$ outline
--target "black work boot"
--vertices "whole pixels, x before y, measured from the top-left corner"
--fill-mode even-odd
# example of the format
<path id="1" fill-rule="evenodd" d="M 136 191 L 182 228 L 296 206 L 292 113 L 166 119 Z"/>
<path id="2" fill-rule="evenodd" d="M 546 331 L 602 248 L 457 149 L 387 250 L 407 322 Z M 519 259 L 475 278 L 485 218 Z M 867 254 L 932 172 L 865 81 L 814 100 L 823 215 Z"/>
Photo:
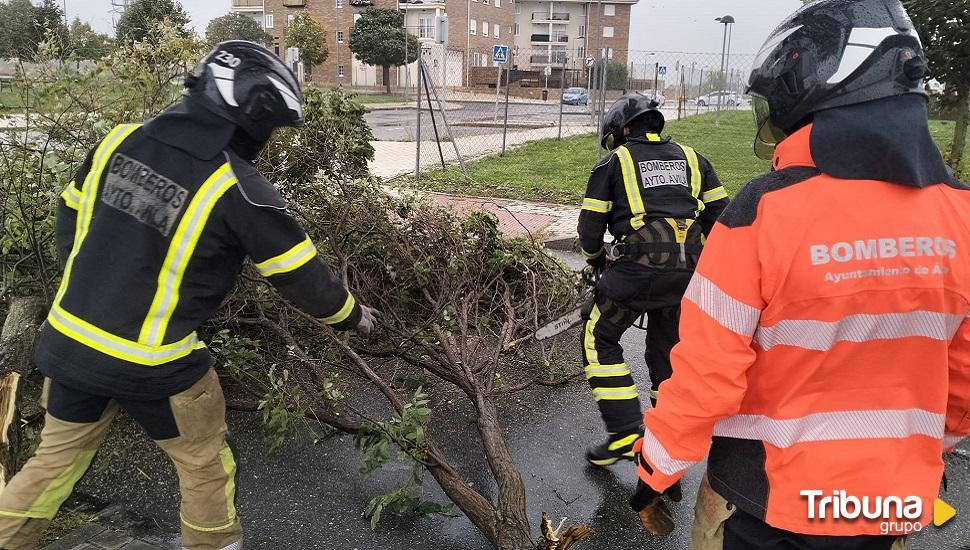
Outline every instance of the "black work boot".
<path id="1" fill-rule="evenodd" d="M 618 433 L 610 433 L 608 440 L 604 443 L 594 447 L 587 448 L 586 454 L 586 458 L 589 463 L 595 466 L 603 467 L 612 465 L 621 460 L 635 460 L 635 455 L 633 448 L 636 441 L 642 437 L 642 429 L 633 431 Z"/>

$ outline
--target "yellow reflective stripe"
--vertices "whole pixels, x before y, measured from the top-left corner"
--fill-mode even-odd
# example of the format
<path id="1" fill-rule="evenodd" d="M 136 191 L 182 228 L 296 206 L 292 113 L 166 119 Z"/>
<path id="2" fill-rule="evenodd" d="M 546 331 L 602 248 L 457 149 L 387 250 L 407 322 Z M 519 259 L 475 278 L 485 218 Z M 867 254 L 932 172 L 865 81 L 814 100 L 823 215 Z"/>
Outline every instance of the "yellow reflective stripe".
<path id="1" fill-rule="evenodd" d="M 186 356 L 194 351 L 205 347 L 194 332 L 177 342 L 163 346 L 154 347 L 145 345 L 119 337 L 89 323 L 64 310 L 59 304 L 54 304 L 46 320 L 54 328 L 66 336 L 90 348 L 115 358 L 145 366 L 155 366 L 167 363 Z"/>
<path id="2" fill-rule="evenodd" d="M 626 192 L 632 215 L 631 223 L 632 229 L 638 229 L 644 225 L 643 218 L 645 212 L 645 208 L 640 191 L 635 169 L 635 164 L 629 151 L 625 146 L 619 146 L 616 151 L 619 158 Z"/>
<path id="3" fill-rule="evenodd" d="M 616 441 L 612 442 L 608 445 L 608 450 L 613 451 L 621 449 L 625 447 L 630 447 L 642 436 L 638 433 L 635 433 Z"/>
<path id="4" fill-rule="evenodd" d="M 180 514 L 180 519 L 183 524 L 193 530 L 199 532 L 215 532 L 224 531 L 234 526 L 236 520 L 234 516 L 231 521 L 224 525 L 213 527 L 204 527 L 193 524 L 186 520 L 184 516 Z"/>
<path id="5" fill-rule="evenodd" d="M 592 364 L 599 364 L 598 352 L 595 346 L 595 337 L 594 332 L 596 324 L 600 320 L 601 314 L 598 305 L 594 305 L 591 311 L 589 320 L 586 322 L 583 344 L 587 363 Z"/>
<path id="6" fill-rule="evenodd" d="M 723 199 L 728 197 L 728 194 L 726 190 L 722 185 L 716 188 L 703 193 L 702 198 L 703 202 L 708 203 Z"/>
<path id="7" fill-rule="evenodd" d="M 348 292 L 348 296 L 343 306 L 333 315 L 321 319 L 324 323 L 332 325 L 340 323 L 346 320 L 351 314 L 356 304 L 354 296 Z"/>
<path id="8" fill-rule="evenodd" d="M 632 374 L 628 367 L 624 362 L 623 364 L 605 365 L 591 364 L 584 368 L 586 379 L 626 376 Z"/>
<path id="9" fill-rule="evenodd" d="M 690 169 L 691 185 L 692 196 L 696 198 L 698 202 L 698 211 L 704 210 L 706 204 L 701 200 L 702 184 L 702 177 L 700 171 L 698 158 L 695 150 L 691 147 L 678 144 L 684 153 Z"/>
<path id="10" fill-rule="evenodd" d="M 97 451 L 81 451 L 67 468 L 51 481 L 31 505 L 26 512 L 4 512 L 0 514 L 15 517 L 53 519 L 61 505 L 70 495 L 76 483 L 88 469 Z"/>
<path id="11" fill-rule="evenodd" d="M 617 387 L 593 388 L 592 391 L 595 401 L 608 400 L 621 400 L 638 399 L 638 393 L 635 385 L 633 386 Z"/>
<path id="12" fill-rule="evenodd" d="M 600 248 L 600 250 L 596 252 L 589 252 L 581 248 L 580 251 L 583 256 L 588 259 L 592 259 L 597 258 L 605 252 L 604 248 Z"/>
<path id="13" fill-rule="evenodd" d="M 600 213 L 607 213 L 611 211 L 613 203 L 609 201 L 604 201 L 591 198 L 584 198 L 582 209 Z"/>
<path id="14" fill-rule="evenodd" d="M 646 136 L 648 141 L 653 142 L 658 142 L 662 141 L 662 139 L 660 135 L 655 133 L 648 133 Z"/>
<path id="15" fill-rule="evenodd" d="M 74 246 L 67 260 L 60 287 L 53 303 L 59 303 L 66 292 L 71 276 L 73 261 L 80 249 L 89 228 L 97 195 L 102 172 L 106 166 L 111 155 L 129 135 L 141 126 L 137 124 L 130 124 L 117 126 L 104 138 L 96 150 L 92 164 L 92 168 L 85 179 L 79 207 L 79 213 L 76 222 Z"/>
<path id="16" fill-rule="evenodd" d="M 156 292 L 147 316 L 140 331 L 138 342 L 150 346 L 162 346 L 168 325 L 179 301 L 179 291 L 184 274 L 213 208 L 226 191 L 237 182 L 229 163 L 225 163 L 206 180 L 194 196 L 181 220 L 169 246 L 165 260 L 159 273 Z"/>
<path id="17" fill-rule="evenodd" d="M 75 210 L 79 210 L 82 197 L 81 192 L 76 188 L 74 182 L 71 182 L 65 189 L 60 196 L 64 201 L 67 206 Z"/>
<path id="18" fill-rule="evenodd" d="M 226 443 L 220 452 L 220 461 L 227 478 L 225 493 L 227 504 L 227 518 L 234 524 L 236 516 L 235 501 L 235 486 L 236 464 L 231 449 Z"/>
<path id="19" fill-rule="evenodd" d="M 264 261 L 256 264 L 255 266 L 259 273 L 265 277 L 286 273 L 293 271 L 304 265 L 317 255 L 317 250 L 308 235 L 305 240 L 282 254 Z"/>

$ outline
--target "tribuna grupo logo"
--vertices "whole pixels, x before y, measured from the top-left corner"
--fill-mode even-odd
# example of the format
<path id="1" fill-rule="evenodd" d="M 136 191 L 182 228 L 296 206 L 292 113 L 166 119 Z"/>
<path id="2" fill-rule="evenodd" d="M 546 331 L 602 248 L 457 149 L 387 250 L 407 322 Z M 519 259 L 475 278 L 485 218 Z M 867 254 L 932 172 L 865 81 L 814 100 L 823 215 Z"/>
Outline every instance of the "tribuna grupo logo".
<path id="1" fill-rule="evenodd" d="M 923 514 L 923 500 L 917 496 L 900 497 L 894 496 L 858 497 L 849 495 L 843 490 L 834 490 L 827 496 L 823 490 L 802 490 L 799 494 L 807 499 L 808 519 L 867 520 L 880 522 L 880 533 L 884 535 L 905 535 L 921 530 L 924 526 L 921 522 Z"/>

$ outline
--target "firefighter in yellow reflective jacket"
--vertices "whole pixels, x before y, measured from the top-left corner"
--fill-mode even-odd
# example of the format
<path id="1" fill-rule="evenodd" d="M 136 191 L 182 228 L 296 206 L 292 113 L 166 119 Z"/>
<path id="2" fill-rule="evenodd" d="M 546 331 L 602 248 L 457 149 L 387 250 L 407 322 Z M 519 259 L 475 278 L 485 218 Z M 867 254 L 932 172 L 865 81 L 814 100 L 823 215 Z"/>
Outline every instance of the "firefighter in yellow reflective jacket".
<path id="1" fill-rule="evenodd" d="M 601 270 L 606 264 L 608 253 L 603 241 L 607 229 L 618 242 L 611 249 L 616 260 L 597 284 L 595 300 L 590 304 L 582 340 L 586 375 L 608 432 L 607 442 L 587 450 L 586 457 L 591 464 L 603 467 L 634 456 L 633 445 L 641 434 L 642 416 L 639 395 L 619 342 L 622 334 L 643 315 L 647 314 L 647 343 L 646 358 L 653 390 L 671 375 L 669 352 L 678 340 L 679 306 L 700 253 L 703 240 L 730 201 L 710 163 L 693 149 L 660 136 L 666 121 L 653 100 L 634 92 L 619 99 L 605 116 L 602 146 L 612 153 L 593 169 L 581 211 L 578 230 L 582 252 L 592 266 Z"/>
<path id="2" fill-rule="evenodd" d="M 57 241 L 65 272 L 35 351 L 37 365 L 46 377 L 46 422 L 36 454 L 0 493 L 0 549 L 15 550 L 33 548 L 47 524 L 89 466 L 115 414 L 122 408 L 141 425 L 175 463 L 181 486 L 182 547 L 193 550 L 241 549 L 242 531 L 234 504 L 236 464 L 226 441 L 225 402 L 207 350 L 194 331 L 215 311 L 234 284 L 246 256 L 288 300 L 336 328 L 369 332 L 374 322 L 373 311 L 357 302 L 321 259 L 305 231 L 288 213 L 280 193 L 256 171 L 251 163 L 277 127 L 302 125 L 301 89 L 288 68 L 268 50 L 247 41 L 220 43 L 191 76 L 182 102 L 143 125 L 127 124 L 114 128 L 91 152 L 58 202 Z"/>

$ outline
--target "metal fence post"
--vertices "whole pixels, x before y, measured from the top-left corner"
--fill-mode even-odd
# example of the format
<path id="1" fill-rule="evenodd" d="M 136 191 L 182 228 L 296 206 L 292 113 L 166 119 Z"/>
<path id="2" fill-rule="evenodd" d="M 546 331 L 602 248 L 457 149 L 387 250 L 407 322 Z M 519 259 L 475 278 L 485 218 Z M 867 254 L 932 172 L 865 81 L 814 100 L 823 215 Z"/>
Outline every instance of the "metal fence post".
<path id="1" fill-rule="evenodd" d="M 509 100 L 511 81 L 511 70 L 512 62 L 510 57 L 506 64 L 506 89 L 504 115 L 503 128 L 502 145 L 501 156 L 505 156 L 507 140 L 508 122 Z"/>
<path id="2" fill-rule="evenodd" d="M 563 99 L 565 88 L 566 55 L 563 55 L 562 66 L 560 77 L 561 89 L 559 104 L 559 119 L 557 140 L 562 140 L 563 113 L 564 105 Z"/>
<path id="3" fill-rule="evenodd" d="M 416 158 L 415 177 L 420 178 L 421 162 L 421 126 L 422 122 L 421 109 L 421 91 L 423 71 L 423 61 L 419 55 L 417 68 L 418 70 L 416 89 L 416 110 L 417 124 L 416 135 L 417 139 L 416 144 Z"/>

